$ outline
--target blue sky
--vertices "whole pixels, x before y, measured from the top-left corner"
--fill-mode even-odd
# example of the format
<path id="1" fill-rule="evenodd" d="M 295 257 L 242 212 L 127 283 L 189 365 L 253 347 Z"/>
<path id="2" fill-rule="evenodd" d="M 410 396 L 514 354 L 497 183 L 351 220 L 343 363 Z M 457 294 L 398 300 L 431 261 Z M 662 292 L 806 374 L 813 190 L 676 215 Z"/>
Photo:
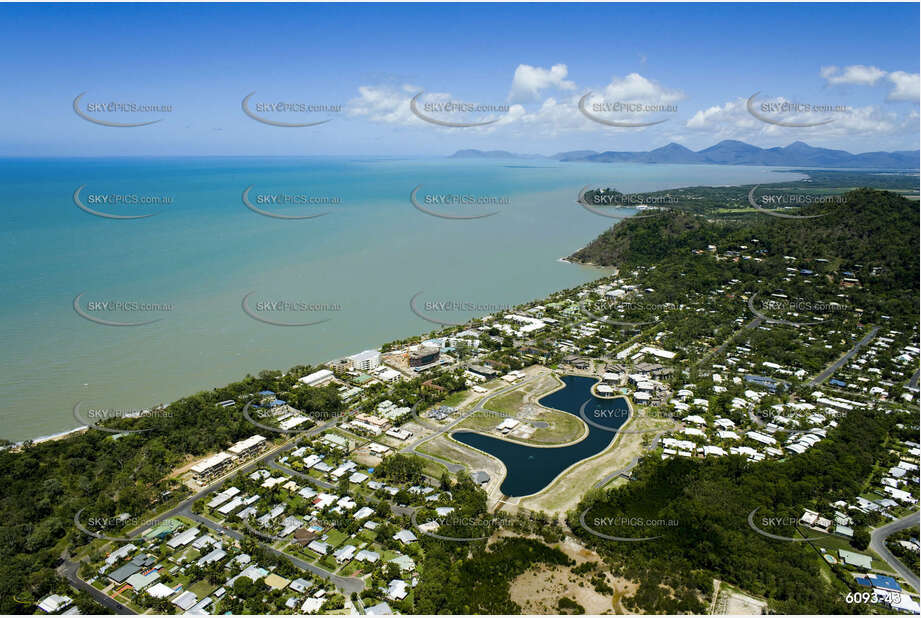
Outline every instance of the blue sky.
<path id="1" fill-rule="evenodd" d="M 0 156 L 205 155 L 444 155 L 462 147 L 548 154 L 566 150 L 647 150 L 675 141 L 695 150 L 729 138 L 769 147 L 797 141 L 854 151 L 918 149 L 919 4 L 458 4 L 266 4 L 0 5 L 0 33 L 7 49 L 0 59 L 7 105 L 0 123 Z M 447 128 L 423 121 L 410 111 L 409 100 L 421 90 L 420 105 L 454 102 L 506 107 L 493 112 L 425 114 L 451 122 L 497 121 L 484 127 Z M 170 112 L 86 112 L 97 119 L 119 122 L 163 120 L 145 127 L 113 128 L 92 123 L 74 114 L 73 99 L 84 91 L 80 104 L 113 102 L 172 106 Z M 339 112 L 264 112 L 258 116 L 281 122 L 331 121 L 315 127 L 282 128 L 261 123 L 243 114 L 240 101 L 252 91 L 251 107 L 271 102 L 342 106 Z M 797 111 L 771 117 L 806 124 L 834 120 L 821 126 L 790 128 L 760 121 L 746 110 L 745 99 L 760 91 L 756 105 L 789 102 L 846 107 L 843 111 Z M 614 128 L 591 120 L 579 111 L 578 100 L 589 91 L 588 107 L 614 102 L 669 107 L 675 111 L 593 114 L 616 122 L 667 121 L 644 128 Z"/>

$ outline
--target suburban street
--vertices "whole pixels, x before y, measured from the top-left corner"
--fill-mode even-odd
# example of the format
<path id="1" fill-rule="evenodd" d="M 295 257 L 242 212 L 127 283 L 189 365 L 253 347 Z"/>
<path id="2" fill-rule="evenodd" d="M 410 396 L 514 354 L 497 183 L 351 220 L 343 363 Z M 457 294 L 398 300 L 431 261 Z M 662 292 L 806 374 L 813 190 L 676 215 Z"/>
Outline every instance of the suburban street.
<path id="1" fill-rule="evenodd" d="M 88 592 L 99 604 L 117 614 L 122 615 L 134 615 L 136 612 L 116 601 L 103 592 L 82 580 L 78 574 L 80 563 L 67 560 L 57 569 L 58 574 L 64 577 L 76 588 Z"/>
<path id="2" fill-rule="evenodd" d="M 337 576 L 317 566 L 291 555 L 276 549 L 267 543 L 261 543 L 265 549 L 281 557 L 288 559 L 296 566 L 315 575 L 320 578 L 328 581 L 344 591 L 346 595 L 364 590 L 364 582 L 361 578 Z M 240 541 L 245 538 L 242 533 L 222 526 L 204 517 L 188 511 L 180 514 L 197 522 L 215 531 Z"/>
<path id="3" fill-rule="evenodd" d="M 873 327 L 870 332 L 866 335 L 839 359 L 831 364 L 825 369 L 807 383 L 808 386 L 815 386 L 822 383 L 826 380 L 836 371 L 857 354 L 861 348 L 872 340 L 876 335 L 880 327 Z"/>
<path id="4" fill-rule="evenodd" d="M 248 473 L 259 467 L 267 465 L 288 473 L 292 471 L 277 464 L 276 459 L 284 453 L 294 448 L 296 443 L 293 439 L 268 451 L 242 467 L 233 470 L 200 490 L 174 507 L 156 516 L 158 520 L 179 516 L 193 520 L 215 531 L 241 541 L 244 537 L 241 533 L 223 526 L 194 513 L 191 508 L 193 504 L 207 495 L 221 489 L 228 480 L 240 473 Z M 315 565 L 277 550 L 266 543 L 260 543 L 266 550 L 288 559 L 298 567 L 336 585 L 348 595 L 354 592 L 361 592 L 364 588 L 364 581 L 359 578 L 337 576 Z M 110 597 L 105 593 L 84 582 L 78 575 L 79 562 L 66 561 L 58 571 L 75 586 L 90 593 L 100 604 L 119 614 L 135 614 L 130 609 Z M 340 419 L 333 419 L 296 435 L 314 436 L 335 426 Z M 148 527 L 145 523 L 130 534 L 131 539 L 137 537 Z M 334 488 L 329 483 L 313 478 L 309 479 L 325 489 Z"/>
<path id="5" fill-rule="evenodd" d="M 902 562 L 898 560 L 886 546 L 885 541 L 887 537 L 896 532 L 910 527 L 919 525 L 919 512 L 916 512 L 871 531 L 871 540 L 869 548 L 882 558 L 902 577 L 916 590 L 921 590 L 921 582 L 919 582 L 919 574 L 906 567 Z"/>
<path id="6" fill-rule="evenodd" d="M 740 335 L 746 331 L 759 326 L 765 320 L 761 317 L 756 317 L 747 323 L 741 328 L 733 333 L 726 341 L 716 348 L 708 353 L 699 360 L 694 368 L 698 368 L 710 358 L 716 357 L 723 353 L 730 344 Z"/>

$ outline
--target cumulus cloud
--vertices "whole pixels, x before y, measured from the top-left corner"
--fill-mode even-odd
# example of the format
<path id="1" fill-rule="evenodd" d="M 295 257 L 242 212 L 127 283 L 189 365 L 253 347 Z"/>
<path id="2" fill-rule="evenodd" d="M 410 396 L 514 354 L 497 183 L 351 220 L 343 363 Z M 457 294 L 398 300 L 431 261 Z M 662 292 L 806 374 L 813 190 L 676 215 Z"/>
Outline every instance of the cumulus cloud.
<path id="1" fill-rule="evenodd" d="M 884 78 L 892 84 L 892 88 L 887 96 L 887 101 L 900 101 L 919 102 L 919 84 L 921 84 L 921 76 L 901 71 L 888 72 L 874 66 L 858 65 L 845 66 L 843 70 L 836 66 L 821 67 L 820 75 L 830 85 L 855 85 L 872 86 Z"/>
<path id="2" fill-rule="evenodd" d="M 449 93 L 439 92 L 425 92 L 422 88 L 408 84 L 400 86 L 362 86 L 358 88 L 358 96 L 350 100 L 347 106 L 347 113 L 353 117 L 363 117 L 375 122 L 403 126 L 438 128 L 445 131 L 462 130 L 469 132 L 492 132 L 496 127 L 512 123 L 524 113 L 519 105 L 495 104 L 464 100 Z M 435 120 L 460 123 L 495 122 L 485 126 L 455 127 L 446 127 L 424 120 L 411 111 L 411 100 L 422 92 L 416 103 L 419 114 Z M 445 109 L 444 104 L 451 104 L 450 109 Z M 475 109 L 467 110 L 466 106 L 471 106 Z M 457 106 L 465 106 L 462 110 Z"/>
<path id="3" fill-rule="evenodd" d="M 843 70 L 836 66 L 821 67 L 820 76 L 824 78 L 829 85 L 865 85 L 870 86 L 874 85 L 881 79 L 887 75 L 887 72 L 874 66 L 856 65 L 845 66 Z"/>
<path id="4" fill-rule="evenodd" d="M 555 88 L 563 90 L 571 90 L 575 88 L 575 84 L 571 81 L 565 79 L 569 71 L 565 64 L 557 64 L 548 69 L 522 64 L 516 68 L 508 98 L 510 102 L 517 102 L 522 103 L 536 101 L 544 89 Z"/>
<path id="5" fill-rule="evenodd" d="M 630 102 L 657 103 L 665 104 L 672 103 L 682 100 L 685 96 L 682 91 L 669 89 L 637 73 L 632 73 L 623 78 L 613 77 L 610 83 L 605 87 L 604 92 L 605 99 L 613 101 Z"/>
<path id="6" fill-rule="evenodd" d="M 388 86 L 361 86 L 358 90 L 358 96 L 350 100 L 347 107 L 347 113 L 351 116 L 363 116 L 373 121 L 393 124 L 410 125 L 421 121 L 412 114 L 409 107 L 409 103 L 412 97 L 423 89 L 405 83 L 402 87 Z"/>
<path id="7" fill-rule="evenodd" d="M 779 114 L 765 112 L 764 116 L 773 117 L 786 122 L 801 123 L 814 123 L 832 120 L 832 122 L 819 126 L 792 128 L 779 126 L 763 122 L 748 112 L 746 99 L 740 98 L 697 111 L 686 123 L 686 128 L 699 132 L 709 132 L 717 139 L 735 139 L 751 141 L 763 136 L 787 136 L 794 137 L 804 135 L 815 138 L 864 136 L 901 135 L 912 122 L 911 115 L 888 110 L 878 106 L 852 107 L 844 111 L 801 111 Z M 790 103 L 781 97 L 760 99 L 756 104 L 756 110 L 760 111 L 759 106 L 763 103 Z"/>
<path id="8" fill-rule="evenodd" d="M 921 75 L 917 74 L 912 74 L 901 71 L 897 71 L 889 74 L 887 78 L 894 85 L 886 99 L 896 101 L 904 101 L 919 102 L 919 90 L 921 90 Z"/>

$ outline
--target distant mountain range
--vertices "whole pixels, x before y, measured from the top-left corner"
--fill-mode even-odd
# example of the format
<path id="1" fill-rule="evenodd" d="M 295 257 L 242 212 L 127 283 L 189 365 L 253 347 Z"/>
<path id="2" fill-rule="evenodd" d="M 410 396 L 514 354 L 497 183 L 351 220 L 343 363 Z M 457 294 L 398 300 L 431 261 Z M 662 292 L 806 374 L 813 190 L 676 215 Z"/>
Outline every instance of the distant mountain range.
<path id="1" fill-rule="evenodd" d="M 550 156 L 513 153 L 506 151 L 459 150 L 449 158 L 537 159 L 563 161 L 612 162 L 627 162 L 657 164 L 710 164 L 733 165 L 790 166 L 848 168 L 918 169 L 921 151 L 872 152 L 853 154 L 840 150 L 813 147 L 801 141 L 797 141 L 785 147 L 777 147 L 765 149 L 735 140 L 724 140 L 713 146 L 695 152 L 677 143 L 672 143 L 654 150 L 642 152 L 595 151 L 583 150 L 558 153 Z"/>

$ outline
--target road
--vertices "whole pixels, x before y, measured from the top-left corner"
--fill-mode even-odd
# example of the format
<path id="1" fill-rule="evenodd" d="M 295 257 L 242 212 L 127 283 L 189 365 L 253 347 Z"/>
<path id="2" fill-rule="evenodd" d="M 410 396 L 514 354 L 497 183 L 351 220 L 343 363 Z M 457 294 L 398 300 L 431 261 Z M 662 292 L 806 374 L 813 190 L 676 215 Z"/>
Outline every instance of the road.
<path id="1" fill-rule="evenodd" d="M 723 343 L 715 349 L 708 353 L 697 362 L 695 369 L 700 367 L 703 363 L 712 358 L 717 357 L 724 352 L 729 345 L 737 339 L 737 337 L 746 331 L 761 325 L 764 320 L 762 317 L 756 317 L 735 332 Z"/>
<path id="2" fill-rule="evenodd" d="M 638 463 L 642 456 L 642 454 L 633 458 L 628 465 L 620 470 L 609 474 L 594 484 L 594 488 L 601 488 L 605 486 L 614 479 L 631 471 Z M 654 450 L 657 446 L 660 439 L 667 431 L 659 431 L 654 437 L 649 446 L 646 450 Z"/>
<path id="3" fill-rule="evenodd" d="M 919 374 L 921 374 L 921 371 L 916 370 L 912 377 L 910 378 L 908 386 L 909 388 L 917 390 L 919 386 Z"/>
<path id="4" fill-rule="evenodd" d="M 869 548 L 881 557 L 910 585 L 916 590 L 921 590 L 921 584 L 918 573 L 908 568 L 892 554 L 885 544 L 886 538 L 894 533 L 910 527 L 919 525 L 919 511 L 911 514 L 871 531 L 871 539 Z"/>
<path id="5" fill-rule="evenodd" d="M 822 383 L 830 377 L 833 373 L 839 369 L 855 355 L 865 345 L 874 338 L 879 330 L 879 327 L 873 327 L 870 332 L 866 335 L 838 360 L 830 365 L 806 384 L 811 387 Z"/>
<path id="6" fill-rule="evenodd" d="M 267 543 L 260 543 L 266 550 L 280 557 L 288 559 L 296 566 L 315 575 L 320 578 L 330 582 L 342 590 L 348 595 L 354 592 L 359 593 L 364 590 L 364 581 L 360 578 L 339 576 L 301 559 L 276 549 Z M 246 537 L 242 533 L 225 527 L 202 516 L 191 512 L 184 512 L 183 516 L 193 520 L 215 531 L 241 541 Z"/>
<path id="7" fill-rule="evenodd" d="M 497 390 L 483 398 L 469 411 L 455 421 L 436 431 L 432 435 L 421 438 L 412 444 L 402 448 L 400 452 L 416 455 L 430 460 L 445 466 L 451 474 L 455 474 L 460 471 L 464 470 L 464 466 L 418 451 L 418 447 L 425 443 L 435 439 L 441 435 L 451 431 L 457 425 L 461 423 L 473 414 L 483 410 L 483 406 L 489 401 L 498 396 L 523 386 L 531 382 L 541 376 L 532 376 L 519 383 L 506 386 Z"/>
<path id="8" fill-rule="evenodd" d="M 244 539 L 244 535 L 192 512 L 192 505 L 210 493 L 220 490 L 226 482 L 240 473 L 247 473 L 256 468 L 266 466 L 290 473 L 295 471 L 280 466 L 277 462 L 278 457 L 284 453 L 295 448 L 297 442 L 291 441 L 278 448 L 271 450 L 244 466 L 231 472 L 160 516 L 164 518 L 179 516 L 194 520 L 214 530 L 238 540 Z M 275 549 L 270 544 L 259 542 L 263 547 L 274 554 L 287 558 L 298 567 L 332 583 L 347 593 L 360 592 L 364 589 L 364 581 L 359 578 L 337 576 L 327 570 Z M 335 426 L 340 419 L 333 419 L 296 435 L 314 436 Z M 335 485 L 303 475 L 298 475 L 309 479 L 324 489 L 333 489 Z"/>
<path id="9" fill-rule="evenodd" d="M 58 574 L 66 578 L 74 588 L 87 592 L 102 606 L 117 614 L 124 615 L 132 615 L 137 614 L 126 606 L 116 601 L 105 593 L 82 580 L 77 573 L 80 563 L 67 560 L 57 569 Z"/>
<path id="10" fill-rule="evenodd" d="M 244 466 L 233 470 L 221 478 L 203 488 L 171 509 L 157 516 L 159 520 L 180 516 L 196 521 L 218 532 L 239 540 L 243 538 L 242 534 L 198 515 L 192 511 L 192 505 L 209 494 L 221 489 L 225 483 L 240 473 L 247 473 L 258 467 L 267 466 L 279 469 L 289 473 L 294 471 L 281 467 L 276 460 L 282 454 L 296 447 L 296 441 L 290 441 L 274 449 L 268 451 Z M 266 543 L 260 543 L 266 550 L 288 559 L 298 567 L 334 584 L 349 595 L 353 592 L 361 592 L 364 588 L 364 581 L 359 578 L 337 576 L 328 571 L 275 549 Z M 61 573 L 76 587 L 90 592 L 98 602 L 118 613 L 133 614 L 134 612 L 85 582 L 77 574 L 79 563 L 66 561 L 61 569 Z M 340 419 L 333 419 L 297 435 L 313 436 L 334 427 Z M 137 537 L 149 526 L 143 525 L 127 536 L 133 538 Z M 322 487 L 332 489 L 333 485 L 317 479 L 310 479 Z"/>

